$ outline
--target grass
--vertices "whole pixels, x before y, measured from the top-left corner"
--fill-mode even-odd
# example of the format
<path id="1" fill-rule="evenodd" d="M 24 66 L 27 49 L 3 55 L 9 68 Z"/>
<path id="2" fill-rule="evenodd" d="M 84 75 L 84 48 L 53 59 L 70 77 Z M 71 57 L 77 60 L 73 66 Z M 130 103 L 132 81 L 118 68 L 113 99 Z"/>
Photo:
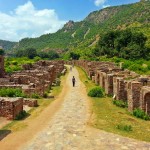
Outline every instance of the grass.
<path id="1" fill-rule="evenodd" d="M 14 132 L 19 131 L 26 128 L 28 125 L 27 126 L 27 121 L 31 120 L 29 121 L 32 121 L 33 120 L 41 114 L 39 113 L 43 113 L 41 112 L 45 110 L 44 109 L 50 105 L 52 101 L 56 100 L 55 99 L 59 94 L 62 90 L 63 86 L 63 84 L 62 84 L 65 80 L 67 76 L 67 73 L 65 76 L 61 76 L 61 84 L 60 86 L 56 86 L 52 87 L 52 89 L 50 95 L 53 95 L 54 97 L 55 98 L 47 99 L 49 98 L 45 99 L 37 99 L 39 107 L 38 105 L 38 107 L 34 107 L 27 112 L 29 115 L 27 116 L 30 116 L 24 119 L 26 120 L 14 120 L 5 126 L 1 129 L 0 130 L 0 131 L 7 130 L 11 130 L 11 132 Z M 1 135 L 1 131 L 0 133 Z"/>
<path id="2" fill-rule="evenodd" d="M 113 104 L 112 99 L 111 97 L 99 98 L 93 98 L 89 97 L 89 98 L 92 102 L 93 106 L 92 105 L 92 110 L 95 116 L 95 117 L 91 124 L 92 124 L 93 127 L 109 132 L 132 138 L 137 139 L 142 141 L 146 141 L 150 142 L 150 121 L 145 121 L 141 119 L 139 119 L 135 117 L 130 113 L 127 110 L 127 108 L 120 108 Z M 87 91 L 88 92 L 90 88 L 94 87 L 96 85 L 92 81 L 88 79 L 86 74 L 81 68 L 77 67 L 81 81 L 85 84 Z"/>

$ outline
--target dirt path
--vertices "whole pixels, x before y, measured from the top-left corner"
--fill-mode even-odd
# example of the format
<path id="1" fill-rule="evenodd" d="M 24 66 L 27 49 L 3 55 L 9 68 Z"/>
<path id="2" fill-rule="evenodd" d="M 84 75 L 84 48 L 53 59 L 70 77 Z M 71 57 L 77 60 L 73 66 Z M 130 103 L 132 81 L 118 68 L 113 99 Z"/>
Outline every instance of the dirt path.
<path id="1" fill-rule="evenodd" d="M 122 149 L 137 150 L 150 150 L 150 143 L 142 142 L 132 139 L 109 133 L 88 127 L 87 123 L 90 117 L 89 104 L 88 98 L 86 95 L 86 90 L 83 84 L 79 79 L 77 69 L 73 68 L 72 72 L 70 72 L 67 78 L 63 91 L 60 96 L 58 100 L 57 100 L 50 106 L 33 122 L 29 126 L 26 130 L 16 133 L 12 134 L 0 142 L 0 149 L 9 150 L 13 149 L 13 150 L 17 149 L 24 150 L 104 150 L 118 150 Z M 74 74 L 77 81 L 76 86 L 72 88 L 71 79 Z"/>

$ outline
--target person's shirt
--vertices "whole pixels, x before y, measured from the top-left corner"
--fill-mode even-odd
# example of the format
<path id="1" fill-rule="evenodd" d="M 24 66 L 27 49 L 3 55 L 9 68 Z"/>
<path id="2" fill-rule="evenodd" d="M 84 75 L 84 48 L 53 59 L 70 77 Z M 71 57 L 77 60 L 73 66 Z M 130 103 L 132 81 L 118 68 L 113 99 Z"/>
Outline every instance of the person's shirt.
<path id="1" fill-rule="evenodd" d="M 75 82 L 75 78 L 72 78 L 72 81 Z"/>

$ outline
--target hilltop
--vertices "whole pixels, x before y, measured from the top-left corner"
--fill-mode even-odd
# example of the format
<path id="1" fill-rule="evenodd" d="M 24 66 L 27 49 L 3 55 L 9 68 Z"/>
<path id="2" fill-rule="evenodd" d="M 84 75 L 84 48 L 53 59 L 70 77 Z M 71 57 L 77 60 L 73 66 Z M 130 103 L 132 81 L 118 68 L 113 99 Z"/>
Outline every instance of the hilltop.
<path id="1" fill-rule="evenodd" d="M 82 49 L 90 47 L 95 46 L 95 45 L 100 37 L 106 32 L 112 30 L 117 30 L 115 29 L 122 30 L 128 28 L 132 30 L 140 31 L 144 33 L 148 38 L 147 44 L 150 48 L 150 22 L 149 18 L 150 14 L 150 1 L 142 1 L 137 3 L 125 5 L 109 7 L 98 11 L 95 11 L 91 13 L 82 21 L 78 22 L 70 21 L 64 25 L 64 27 L 56 32 L 57 33 L 47 34 L 43 35 L 37 38 L 28 38 L 22 39 L 16 47 L 17 50 L 25 49 L 30 48 L 34 48 L 40 51 L 44 49 L 61 49 L 65 50 L 72 49 Z"/>

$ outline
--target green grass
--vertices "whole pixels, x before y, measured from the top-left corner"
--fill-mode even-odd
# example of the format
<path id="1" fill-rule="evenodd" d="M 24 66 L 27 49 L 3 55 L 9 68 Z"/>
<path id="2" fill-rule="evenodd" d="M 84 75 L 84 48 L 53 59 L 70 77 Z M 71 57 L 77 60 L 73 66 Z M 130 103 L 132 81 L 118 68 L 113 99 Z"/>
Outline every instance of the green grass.
<path id="1" fill-rule="evenodd" d="M 93 127 L 109 132 L 136 139 L 150 142 L 150 121 L 145 121 L 141 119 L 135 118 L 137 117 L 132 116 L 132 114 L 127 111 L 127 108 L 120 108 L 113 104 L 112 99 L 111 97 L 99 98 L 90 98 L 90 97 L 88 98 L 92 101 L 93 107 L 92 105 L 92 110 L 94 114 L 95 117 L 91 124 Z M 84 83 L 87 89 L 87 93 L 88 92 L 90 88 L 94 87 L 96 85 L 90 80 L 88 80 L 87 76 L 83 70 L 81 68 L 77 67 L 81 81 Z"/>

